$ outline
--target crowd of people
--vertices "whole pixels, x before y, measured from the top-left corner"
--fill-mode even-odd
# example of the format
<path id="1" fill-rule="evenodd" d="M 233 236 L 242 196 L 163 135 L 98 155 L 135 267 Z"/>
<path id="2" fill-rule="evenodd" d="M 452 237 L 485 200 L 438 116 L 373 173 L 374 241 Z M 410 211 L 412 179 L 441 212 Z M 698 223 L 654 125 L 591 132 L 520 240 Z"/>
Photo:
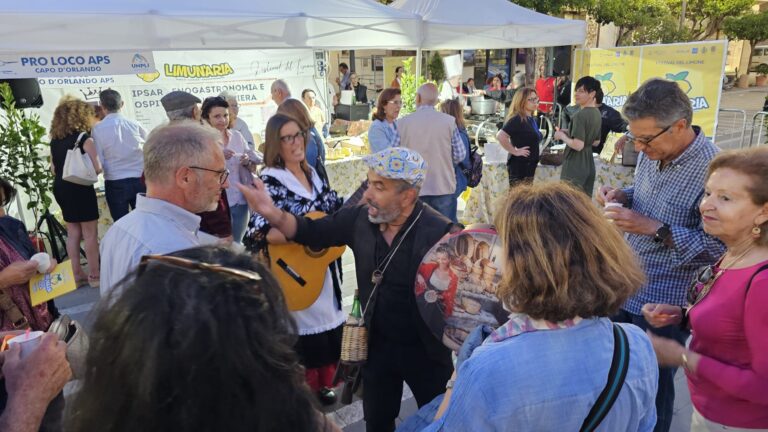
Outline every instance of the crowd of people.
<path id="1" fill-rule="evenodd" d="M 234 430 L 339 431 L 320 406 L 333 403 L 343 370 L 338 369 L 345 321 L 341 296 L 342 266 L 338 259 L 322 267 L 317 299 L 307 308 L 292 311 L 269 263 L 276 246 L 295 243 L 316 251 L 342 245 L 351 249 L 368 348 L 367 359 L 351 379 L 360 388 L 367 431 L 520 430 L 670 431 L 673 413 L 675 372 L 684 368 L 694 408 L 691 430 L 768 430 L 768 352 L 764 345 L 768 323 L 763 308 L 768 290 L 768 147 L 722 152 L 694 125 L 690 100 L 674 81 L 649 79 L 629 96 L 619 118 L 602 106 L 601 82 L 587 76 L 574 84 L 577 110 L 556 136 L 566 145 L 561 182 L 533 182 L 542 136 L 535 115 L 541 102 L 540 90 L 516 84 L 499 140 L 508 153 L 510 189 L 493 217 L 501 248 L 498 296 L 510 316 L 499 328 L 480 326 L 470 333 L 456 356 L 431 332 L 416 303 L 415 284 L 453 283 L 450 248 L 437 249 L 435 264 L 419 269 L 425 254 L 446 236 L 461 231 L 455 203 L 467 185 L 470 147 L 460 100 L 442 100 L 434 83 L 417 88 L 415 112 L 400 118 L 402 99 L 399 76 L 379 95 L 369 134 L 372 153 L 362 158 L 368 170 L 358 203 L 344 203 L 326 174 L 322 126 L 311 89 L 295 99 L 285 81 L 276 80 L 270 90 L 277 112 L 267 121 L 263 145 L 238 118 L 237 97 L 230 93 L 204 99 L 177 90 L 161 98 L 169 122 L 149 132 L 120 113 L 123 103 L 115 90 L 102 91 L 101 104 L 108 114 L 99 122 L 87 103 L 66 97 L 57 107 L 50 131 L 54 194 L 68 228 L 68 255 L 78 258 L 81 239 L 85 244 L 88 272 L 74 259 L 73 275 L 100 288 L 102 299 L 96 310 L 83 377 L 65 405 L 61 390 L 71 376 L 64 343 L 48 333 L 34 352 L 23 358 L 16 344 L 2 354 L 5 403 L 0 419 L 0 431 L 27 432 L 37 430 Z M 1 210 L 15 197 L 15 187 L 0 178 L 0 305 L 3 331 L 46 330 L 59 314 L 53 301 L 32 307 L 27 282 L 39 271 L 25 226 Z M 607 130 L 628 130 L 618 145 L 632 145 L 640 154 L 633 186 L 621 189 L 601 184 L 593 197 L 595 174 L 593 149 L 604 144 Z M 74 185 L 63 178 L 62 166 L 69 149 L 80 149 L 104 175 L 108 206 L 115 221 L 98 246 L 96 196 L 93 186 Z M 412 391 L 420 411 L 398 425 L 404 382 Z M 355 74 L 342 64 L 339 88 L 360 89 Z M 490 81 L 488 91 L 507 91 L 502 82 Z"/>

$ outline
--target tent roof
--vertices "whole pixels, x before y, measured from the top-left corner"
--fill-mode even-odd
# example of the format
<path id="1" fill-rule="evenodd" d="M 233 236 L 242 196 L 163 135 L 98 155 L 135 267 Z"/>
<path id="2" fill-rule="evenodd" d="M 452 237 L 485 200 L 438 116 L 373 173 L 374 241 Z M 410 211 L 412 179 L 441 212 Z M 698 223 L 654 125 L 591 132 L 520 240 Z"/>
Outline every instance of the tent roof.
<path id="1" fill-rule="evenodd" d="M 263 0 L 230 0 L 223 2 L 196 0 L 133 0 L 124 2 L 97 0 L 29 0 L 0 3 L 0 52 L 85 51 L 94 50 L 165 50 L 292 48 L 348 49 L 361 48 L 415 48 L 419 43 L 420 22 L 414 14 L 396 10 L 370 0 L 291 0 L 285 1 Z"/>
<path id="2" fill-rule="evenodd" d="M 586 25 L 584 21 L 558 18 L 535 12 L 505 0 L 397 0 L 389 6 L 404 12 L 413 13 L 423 18 L 423 40 L 420 46 L 425 49 L 477 49 L 484 48 L 495 49 L 573 45 L 583 44 L 586 36 Z"/>

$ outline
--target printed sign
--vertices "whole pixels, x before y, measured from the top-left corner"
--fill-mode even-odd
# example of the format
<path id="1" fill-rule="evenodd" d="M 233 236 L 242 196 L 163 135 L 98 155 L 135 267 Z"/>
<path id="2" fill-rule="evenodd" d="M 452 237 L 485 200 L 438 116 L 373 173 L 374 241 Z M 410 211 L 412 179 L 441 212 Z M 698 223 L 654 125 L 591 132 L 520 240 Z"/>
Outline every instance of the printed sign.
<path id="1" fill-rule="evenodd" d="M 662 78 L 676 82 L 689 97 L 694 111 L 693 124 L 701 127 L 707 136 L 714 137 L 721 92 L 721 84 L 727 50 L 727 40 L 710 41 L 661 45 L 577 50 L 574 59 L 574 83 L 583 76 L 590 75 L 600 81 L 605 95 L 604 103 L 620 110 L 629 94 L 647 80 L 653 78 Z"/>
<path id="2" fill-rule="evenodd" d="M 286 81 L 294 97 L 299 98 L 304 89 L 314 90 L 321 108 L 327 106 L 328 95 L 324 78 L 317 78 L 315 54 L 312 50 L 220 50 L 222 51 L 154 52 L 154 64 L 157 68 L 145 72 L 126 75 L 42 77 L 38 79 L 46 103 L 39 111 L 43 124 L 49 124 L 59 99 L 68 94 L 96 103 L 102 90 L 113 88 L 121 94 L 124 104 L 122 114 L 137 121 L 148 130 L 168 121 L 160 101 L 163 96 L 171 91 L 180 90 L 194 94 L 202 100 L 210 96 L 216 96 L 225 90 L 236 93 L 240 110 L 238 116 L 247 123 L 254 134 L 260 133 L 264 128 L 266 121 L 276 110 L 276 105 L 271 100 L 270 87 L 273 81 L 279 78 Z"/>
<path id="3" fill-rule="evenodd" d="M 91 76 L 126 74 L 151 73 L 155 70 L 154 58 L 151 52 L 141 51 L 126 51 L 124 52 L 77 52 L 55 53 L 15 54 L 0 54 L 0 78 L 5 79 L 52 77 Z"/>
<path id="4" fill-rule="evenodd" d="M 470 332 L 479 325 L 488 325 L 495 328 L 507 321 L 507 314 L 496 294 L 501 278 L 499 258 L 501 250 L 500 241 L 495 230 L 491 226 L 478 224 L 467 227 L 462 231 L 442 240 L 426 254 L 418 270 L 415 285 L 416 302 L 421 316 L 434 335 L 455 352 L 459 349 Z"/>
<path id="5" fill-rule="evenodd" d="M 694 110 L 693 123 L 701 127 L 706 135 L 711 137 L 715 134 L 717 115 L 721 90 L 722 76 L 727 46 L 726 41 L 709 41 L 685 44 L 661 45 L 644 47 L 639 76 L 641 82 L 654 77 L 660 77 L 676 82 L 689 97 Z"/>
<path id="6" fill-rule="evenodd" d="M 47 301 L 73 291 L 77 288 L 70 259 L 66 261 L 59 263 L 51 273 L 41 274 L 36 275 L 29 281 L 31 303 L 34 307 Z"/>

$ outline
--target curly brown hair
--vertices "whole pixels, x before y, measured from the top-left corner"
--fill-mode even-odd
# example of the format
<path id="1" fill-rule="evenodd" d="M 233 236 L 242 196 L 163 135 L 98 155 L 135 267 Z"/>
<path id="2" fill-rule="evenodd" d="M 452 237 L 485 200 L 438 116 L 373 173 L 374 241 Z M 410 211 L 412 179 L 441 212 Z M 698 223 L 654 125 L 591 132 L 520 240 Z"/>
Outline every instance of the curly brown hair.
<path id="1" fill-rule="evenodd" d="M 61 139 L 77 132 L 90 132 L 96 113 L 93 107 L 84 101 L 66 95 L 60 102 L 56 109 L 55 109 L 50 129 L 50 137 L 53 139 Z"/>
<path id="2" fill-rule="evenodd" d="M 555 322 L 578 317 L 607 317 L 616 313 L 625 300 L 639 289 L 644 280 L 644 275 L 633 253 L 616 228 L 612 226 L 586 196 L 574 187 L 562 182 L 545 182 L 538 184 L 517 186 L 510 190 L 503 204 L 497 211 L 495 221 L 502 245 L 504 272 L 497 294 L 508 309 L 526 314 L 533 318 Z"/>

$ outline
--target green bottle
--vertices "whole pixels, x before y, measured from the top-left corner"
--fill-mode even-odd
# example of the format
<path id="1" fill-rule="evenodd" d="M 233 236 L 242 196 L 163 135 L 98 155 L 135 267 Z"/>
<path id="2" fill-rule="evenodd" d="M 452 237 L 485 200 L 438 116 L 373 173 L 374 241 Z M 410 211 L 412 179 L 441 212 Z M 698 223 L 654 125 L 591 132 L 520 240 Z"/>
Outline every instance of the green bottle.
<path id="1" fill-rule="evenodd" d="M 363 321 L 361 306 L 358 290 L 356 289 L 354 294 L 354 298 L 351 312 L 346 323 L 358 325 L 362 325 Z"/>

